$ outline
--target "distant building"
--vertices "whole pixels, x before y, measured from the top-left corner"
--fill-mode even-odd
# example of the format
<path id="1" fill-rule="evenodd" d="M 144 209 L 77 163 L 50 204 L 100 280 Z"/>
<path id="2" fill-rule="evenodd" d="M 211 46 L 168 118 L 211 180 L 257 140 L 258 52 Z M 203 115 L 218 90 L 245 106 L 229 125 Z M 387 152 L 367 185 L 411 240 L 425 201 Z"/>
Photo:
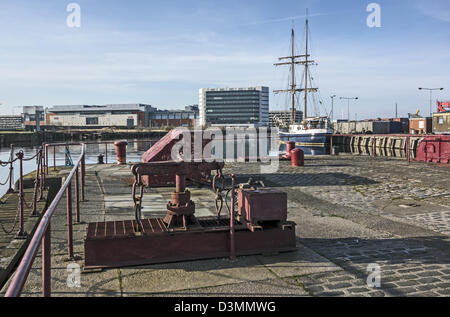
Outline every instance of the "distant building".
<path id="1" fill-rule="evenodd" d="M 409 118 L 381 118 L 372 121 L 385 121 L 394 122 L 392 123 L 391 124 L 390 133 L 409 133 Z M 401 124 L 399 124 L 395 122 L 399 122 Z"/>
<path id="2" fill-rule="evenodd" d="M 439 112 L 433 114 L 433 133 L 438 134 L 450 134 L 450 110 L 447 111 Z"/>
<path id="3" fill-rule="evenodd" d="M 137 127 L 149 127 L 151 113 L 155 112 L 156 108 L 146 104 L 110 104 L 108 105 L 80 105 L 54 106 L 48 109 L 47 108 L 46 121 L 48 125 L 58 127 L 85 128 L 96 128 L 109 127 L 126 128 L 131 129 Z"/>
<path id="4" fill-rule="evenodd" d="M 23 116 L 21 115 L 0 115 L 0 130 L 7 131 L 5 130 L 13 131 L 18 130 L 22 130 L 25 128 L 23 122 Z"/>
<path id="5" fill-rule="evenodd" d="M 339 120 L 333 123 L 333 128 L 335 133 L 344 134 L 396 134 L 401 132 L 402 126 L 401 122 L 382 120 L 369 120 L 355 121 Z"/>
<path id="6" fill-rule="evenodd" d="M 272 127 L 285 128 L 289 127 L 289 125 L 293 123 L 291 121 L 292 111 L 290 110 L 286 111 L 270 111 L 269 114 L 269 126 Z M 303 119 L 303 111 L 297 110 L 295 112 L 295 123 L 300 123 Z"/>
<path id="7" fill-rule="evenodd" d="M 191 106 L 186 106 L 184 110 L 158 110 L 150 114 L 150 127 L 154 128 L 171 127 L 178 127 L 182 126 L 187 127 L 192 127 L 198 125 L 198 120 L 199 110 L 198 105 L 189 105 Z"/>
<path id="8" fill-rule="evenodd" d="M 421 118 L 423 117 L 414 118 L 410 117 L 409 120 L 409 133 L 412 134 L 428 134 L 432 132 L 432 119 L 431 117 Z"/>
<path id="9" fill-rule="evenodd" d="M 237 88 L 201 88 L 199 91 L 199 125 L 224 126 L 248 126 L 252 127 L 265 126 L 269 125 L 269 87 L 257 86 L 259 87 Z"/>
<path id="10" fill-rule="evenodd" d="M 23 123 L 26 129 L 29 130 L 33 130 L 40 131 L 41 127 L 45 126 L 46 125 L 45 118 L 45 114 L 44 107 L 42 106 L 24 106 L 22 115 L 23 117 Z"/>

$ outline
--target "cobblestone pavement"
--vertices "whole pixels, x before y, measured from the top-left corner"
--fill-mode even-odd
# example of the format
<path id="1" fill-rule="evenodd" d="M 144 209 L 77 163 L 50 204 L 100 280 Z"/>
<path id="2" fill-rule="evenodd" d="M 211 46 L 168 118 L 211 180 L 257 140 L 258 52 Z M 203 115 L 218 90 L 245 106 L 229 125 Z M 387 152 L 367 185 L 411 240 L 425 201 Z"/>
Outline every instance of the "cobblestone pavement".
<path id="1" fill-rule="evenodd" d="M 378 158 L 340 155 L 339 156 L 307 157 L 304 167 L 294 168 L 287 162 L 280 162 L 279 171 L 271 174 L 260 174 L 260 163 L 226 163 L 224 174 L 236 174 L 238 183 L 247 182 L 250 178 L 261 181 L 267 186 L 279 188 L 288 194 L 288 219 L 296 222 L 297 251 L 268 256 L 239 257 L 236 262 L 220 259 L 113 269 L 83 274 L 81 289 L 70 289 L 66 287 L 67 271 L 65 211 L 62 203 L 52 221 L 52 269 L 54 296 L 263 296 L 450 296 L 450 247 L 449 224 L 450 198 L 449 191 L 450 167 Z M 82 223 L 74 226 L 76 263 L 83 265 L 83 239 L 87 222 L 129 218 L 132 212 L 131 189 L 125 180 L 131 176 L 129 167 L 105 166 L 87 166 L 87 202 L 83 203 Z M 162 216 L 171 189 L 146 189 L 143 213 L 145 217 Z M 208 190 L 191 186 L 198 216 L 214 214 L 212 204 L 214 194 Z M 38 296 L 40 291 L 40 256 L 37 257 L 24 291 L 24 296 Z"/>
<path id="2" fill-rule="evenodd" d="M 341 267 L 341 271 L 321 273 L 303 276 L 293 276 L 289 278 L 302 286 L 311 296 L 450 296 L 450 186 L 450 167 L 376 158 L 343 155 L 336 157 L 307 157 L 305 167 L 293 168 L 286 162 L 281 162 L 278 173 L 260 175 L 258 164 L 226 164 L 226 172 L 239 168 L 240 181 L 250 178 L 263 181 L 266 186 L 276 186 L 288 193 L 289 205 L 289 218 L 297 223 L 298 241 Z M 368 265 L 378 264 L 380 272 L 380 287 L 369 287 L 366 281 L 370 282 Z"/>

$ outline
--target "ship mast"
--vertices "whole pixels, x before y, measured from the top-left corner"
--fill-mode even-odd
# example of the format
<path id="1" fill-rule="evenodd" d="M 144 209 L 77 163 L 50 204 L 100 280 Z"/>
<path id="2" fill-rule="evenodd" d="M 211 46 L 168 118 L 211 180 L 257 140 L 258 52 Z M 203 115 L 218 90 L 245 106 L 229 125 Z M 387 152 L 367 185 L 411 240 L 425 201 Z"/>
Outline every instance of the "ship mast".
<path id="1" fill-rule="evenodd" d="M 305 39 L 306 37 L 305 54 L 305 80 L 304 101 L 304 118 L 307 118 L 307 102 L 308 82 L 308 9 L 306 9 L 306 25 L 305 30 L 306 28 L 306 32 Z"/>
<path id="2" fill-rule="evenodd" d="M 305 91 L 304 100 L 304 117 L 307 118 L 307 91 L 313 92 L 317 91 L 317 88 L 308 88 L 308 65 L 315 62 L 313 60 L 309 60 L 308 47 L 308 9 L 306 12 L 306 50 L 304 55 L 295 55 L 295 32 L 293 26 L 291 32 L 291 55 L 284 57 L 279 57 L 279 61 L 286 60 L 290 60 L 287 62 L 275 63 L 274 66 L 286 65 L 290 65 L 291 71 L 291 85 L 290 89 L 280 90 L 274 90 L 274 94 L 283 93 L 291 93 L 291 112 L 291 123 L 295 125 L 295 94 L 301 92 Z M 301 64 L 305 65 L 305 89 L 297 88 L 296 84 L 295 73 L 295 64 Z M 298 60 L 302 58 L 305 60 Z"/>

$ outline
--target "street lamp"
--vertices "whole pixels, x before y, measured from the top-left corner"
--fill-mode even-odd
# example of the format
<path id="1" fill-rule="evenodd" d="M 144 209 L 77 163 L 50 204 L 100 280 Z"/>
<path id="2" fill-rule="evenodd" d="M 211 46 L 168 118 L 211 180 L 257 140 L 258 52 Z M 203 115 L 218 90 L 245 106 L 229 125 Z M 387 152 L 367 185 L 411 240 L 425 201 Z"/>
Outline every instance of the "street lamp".
<path id="1" fill-rule="evenodd" d="M 429 104 L 430 110 L 430 118 L 432 115 L 432 91 L 435 90 L 442 90 L 445 88 L 422 88 L 420 87 L 417 89 L 422 90 L 429 90 L 430 92 L 430 106 Z"/>
<path id="2" fill-rule="evenodd" d="M 340 97 L 341 101 L 343 99 L 347 100 L 348 106 L 348 122 L 350 121 L 350 117 L 349 104 L 350 100 L 357 100 L 360 98 L 356 97 Z"/>
<path id="3" fill-rule="evenodd" d="M 330 96 L 332 101 L 331 114 L 331 121 L 333 121 L 334 102 L 334 97 L 335 99 L 336 95 L 331 95 L 333 96 Z"/>

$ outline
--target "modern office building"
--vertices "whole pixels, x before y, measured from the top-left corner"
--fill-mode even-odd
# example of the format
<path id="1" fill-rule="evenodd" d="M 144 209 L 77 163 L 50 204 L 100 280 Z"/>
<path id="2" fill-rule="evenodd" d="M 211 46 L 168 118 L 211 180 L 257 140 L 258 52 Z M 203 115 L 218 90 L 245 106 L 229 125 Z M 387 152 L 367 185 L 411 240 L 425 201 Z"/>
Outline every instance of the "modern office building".
<path id="1" fill-rule="evenodd" d="M 156 111 L 156 108 L 146 104 L 111 104 L 107 105 L 92 105 L 54 106 L 47 109 L 46 119 L 47 125 L 58 127 L 85 128 L 96 128 L 109 127 L 126 128 L 131 129 L 137 127 L 149 127 L 151 113 Z"/>
<path id="2" fill-rule="evenodd" d="M 239 126 L 256 127 L 269 125 L 269 87 L 256 86 L 258 87 L 238 88 L 201 88 L 199 91 L 199 121 L 200 125 L 222 126 Z"/>

